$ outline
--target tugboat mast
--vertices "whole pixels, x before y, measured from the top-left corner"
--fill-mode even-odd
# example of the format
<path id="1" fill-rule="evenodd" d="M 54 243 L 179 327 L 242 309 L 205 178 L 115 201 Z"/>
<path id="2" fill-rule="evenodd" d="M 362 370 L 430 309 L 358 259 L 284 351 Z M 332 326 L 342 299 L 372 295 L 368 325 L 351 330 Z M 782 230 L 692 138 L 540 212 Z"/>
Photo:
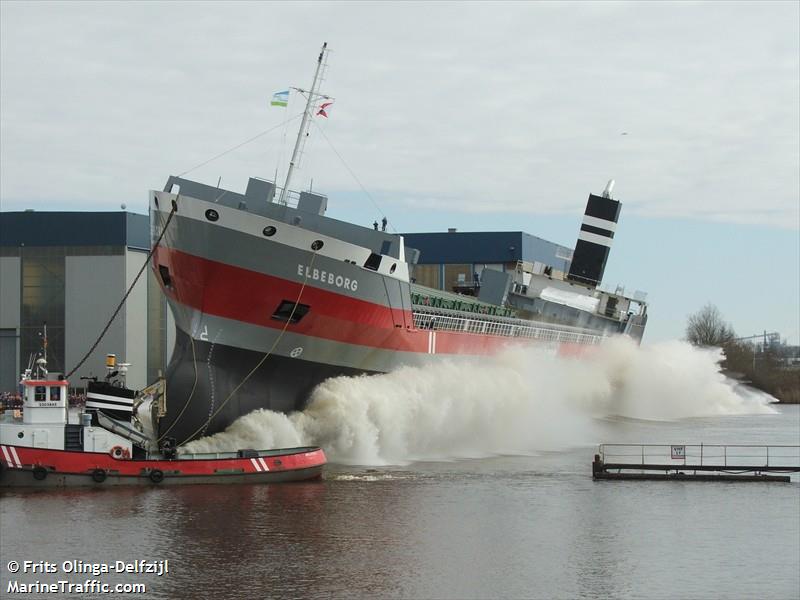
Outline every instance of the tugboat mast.
<path id="1" fill-rule="evenodd" d="M 45 365 L 46 365 L 47 357 L 47 348 L 48 344 L 47 337 L 47 328 L 46 321 L 43 325 L 43 357 L 45 361 Z"/>
<path id="2" fill-rule="evenodd" d="M 42 345 L 42 352 L 40 358 L 34 358 L 34 363 L 32 372 L 35 377 L 46 378 L 48 373 L 47 368 L 47 348 L 48 344 L 47 337 L 47 327 L 46 322 L 43 324 Z"/>
<path id="3" fill-rule="evenodd" d="M 290 183 L 303 143 L 307 136 L 313 109 L 313 105 L 317 98 L 328 98 L 318 93 L 318 91 L 321 81 L 320 75 L 325 56 L 327 52 L 327 42 L 324 42 L 318 58 L 318 62 L 310 91 L 308 97 L 305 109 L 287 173 L 284 185 L 279 198 L 279 204 L 286 204 L 286 198 Z M 294 87 L 300 92 L 304 91 Z"/>

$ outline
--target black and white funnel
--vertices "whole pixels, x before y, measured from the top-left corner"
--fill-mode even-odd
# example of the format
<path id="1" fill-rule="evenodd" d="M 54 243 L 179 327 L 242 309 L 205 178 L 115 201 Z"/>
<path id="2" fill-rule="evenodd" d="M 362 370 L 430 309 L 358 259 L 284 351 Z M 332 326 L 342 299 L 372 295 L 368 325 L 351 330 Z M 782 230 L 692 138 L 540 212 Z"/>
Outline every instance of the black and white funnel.
<path id="1" fill-rule="evenodd" d="M 602 280 L 607 260 L 614 236 L 621 208 L 621 203 L 611 198 L 611 193 L 615 181 L 610 179 L 601 197 L 590 193 L 567 279 L 592 286 L 597 286 Z"/>

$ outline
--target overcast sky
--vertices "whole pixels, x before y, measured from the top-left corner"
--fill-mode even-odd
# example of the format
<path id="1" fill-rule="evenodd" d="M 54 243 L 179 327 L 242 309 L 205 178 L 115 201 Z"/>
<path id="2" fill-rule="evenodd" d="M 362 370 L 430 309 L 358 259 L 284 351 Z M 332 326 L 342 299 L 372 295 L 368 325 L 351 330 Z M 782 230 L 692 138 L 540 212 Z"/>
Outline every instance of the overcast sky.
<path id="1" fill-rule="evenodd" d="M 243 191 L 248 176 L 273 177 L 284 172 L 296 127 L 275 127 L 303 109 L 297 97 L 286 110 L 268 106 L 271 94 L 290 86 L 309 87 L 321 42 L 332 48 L 324 91 L 336 99 L 328 120 L 316 119 L 294 187 L 328 192 L 331 216 L 368 223 L 384 211 L 397 231 L 518 229 L 573 246 L 588 192 L 598 193 L 612 176 L 624 210 L 608 273 L 631 286 L 648 290 L 653 303 L 649 340 L 682 336 L 686 313 L 715 301 L 741 334 L 774 328 L 798 342 L 800 202 L 800 2 L 485 3 L 26 3 L 0 2 L 0 200 L 3 210 L 117 210 L 123 201 L 132 212 L 147 212 L 147 191 L 263 131 L 274 131 L 186 175 L 199 180 Z"/>

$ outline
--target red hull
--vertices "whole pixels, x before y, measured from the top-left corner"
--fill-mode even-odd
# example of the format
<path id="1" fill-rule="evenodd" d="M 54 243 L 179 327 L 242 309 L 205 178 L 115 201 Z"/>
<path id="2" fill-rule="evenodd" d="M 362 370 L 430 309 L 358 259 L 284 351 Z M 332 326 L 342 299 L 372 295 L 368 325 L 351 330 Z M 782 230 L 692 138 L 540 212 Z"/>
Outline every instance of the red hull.
<path id="1" fill-rule="evenodd" d="M 531 339 L 498 335 L 419 329 L 413 326 L 413 311 L 394 309 L 309 285 L 303 289 L 302 302 L 313 306 L 314 310 L 300 322 L 291 326 L 293 333 L 342 343 L 392 351 L 411 352 L 420 354 L 493 355 L 509 345 L 531 344 Z M 162 288 L 165 294 L 178 303 L 192 308 L 204 314 L 276 330 L 285 329 L 285 323 L 271 318 L 272 310 L 284 299 L 298 297 L 302 284 L 191 255 L 177 250 L 158 248 L 156 254 L 157 264 L 170 266 L 179 294 L 168 288 Z M 587 345 L 562 341 L 557 343 L 566 354 L 581 354 Z"/>

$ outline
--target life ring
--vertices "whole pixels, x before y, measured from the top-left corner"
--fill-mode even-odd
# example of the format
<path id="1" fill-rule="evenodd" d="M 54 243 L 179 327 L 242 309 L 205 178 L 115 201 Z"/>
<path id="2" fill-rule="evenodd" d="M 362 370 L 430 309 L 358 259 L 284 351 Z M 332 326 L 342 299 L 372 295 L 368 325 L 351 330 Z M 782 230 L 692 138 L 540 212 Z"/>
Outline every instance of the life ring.
<path id="1" fill-rule="evenodd" d="M 91 476 L 94 481 L 98 483 L 103 483 L 107 476 L 106 471 L 102 469 L 98 468 L 93 470 Z"/>
<path id="2" fill-rule="evenodd" d="M 44 467 L 40 466 L 36 466 L 32 471 L 34 479 L 38 481 L 42 481 L 47 477 L 48 473 Z"/>
<path id="3" fill-rule="evenodd" d="M 130 458 L 130 452 L 127 448 L 117 445 L 110 450 L 110 454 L 113 458 L 118 459 L 126 459 Z"/>
<path id="4" fill-rule="evenodd" d="M 152 482 L 157 484 L 162 482 L 164 478 L 164 472 L 159 469 L 154 469 L 149 472 L 149 477 Z"/>

